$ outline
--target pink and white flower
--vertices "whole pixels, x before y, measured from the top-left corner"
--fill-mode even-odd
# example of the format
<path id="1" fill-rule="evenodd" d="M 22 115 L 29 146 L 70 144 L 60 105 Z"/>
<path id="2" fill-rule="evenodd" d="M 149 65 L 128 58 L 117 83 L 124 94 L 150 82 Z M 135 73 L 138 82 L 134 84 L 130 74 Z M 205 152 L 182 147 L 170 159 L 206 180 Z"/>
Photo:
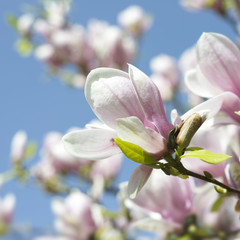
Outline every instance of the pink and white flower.
<path id="1" fill-rule="evenodd" d="M 0 200 L 0 223 L 1 227 L 0 231 L 0 235 L 4 235 L 8 230 L 13 219 L 13 215 L 15 208 L 16 200 L 14 195 L 13 194 L 9 194 L 2 198 Z"/>
<path id="2" fill-rule="evenodd" d="M 140 6 L 134 5 L 129 7 L 123 11 L 119 13 L 118 17 L 118 21 L 121 26 L 129 32 L 134 35 L 139 36 L 141 35 L 147 30 L 151 27 L 152 23 L 152 17 L 144 12 L 144 11 Z"/>
<path id="3" fill-rule="evenodd" d="M 229 115 L 232 119 L 239 123 L 240 119 L 238 115 L 235 114 L 235 111 L 239 111 L 240 107 L 240 83 L 239 85 L 240 77 L 240 51 L 238 47 L 229 39 L 223 35 L 214 33 L 203 33 L 197 43 L 196 49 L 197 55 L 197 67 L 186 74 L 186 83 L 190 90 L 197 95 L 202 96 L 200 97 L 210 98 L 219 94 L 227 91 L 231 92 L 236 95 L 224 103 L 222 107 L 222 111 Z"/>
<path id="4" fill-rule="evenodd" d="M 101 68 L 93 70 L 88 76 L 85 87 L 85 97 L 98 118 L 107 125 L 106 126 L 76 131 L 66 134 L 63 139 L 66 150 L 74 156 L 84 158 L 89 160 L 106 158 L 121 152 L 120 148 L 115 144 L 114 140 L 117 136 L 122 140 L 136 145 L 140 147 L 157 161 L 161 160 L 167 151 L 167 141 L 168 135 L 173 126 L 167 119 L 160 93 L 157 87 L 150 78 L 134 66 L 129 65 L 129 73 L 109 68 Z M 152 172 L 152 168 L 145 165 L 140 165 L 133 173 L 130 179 L 128 189 L 130 195 L 133 199 L 143 186 Z M 210 117 L 216 114 L 220 108 L 224 99 L 232 97 L 231 93 L 226 93 L 210 100 L 192 109 L 182 116 L 183 120 L 192 114 L 198 112 L 206 114 Z M 173 124 L 180 124 L 181 118 L 176 115 L 173 119 Z"/>
<path id="5" fill-rule="evenodd" d="M 57 231 L 64 236 L 69 237 L 73 239 L 80 240 L 85 240 L 89 239 L 92 234 L 103 224 L 103 220 L 99 206 L 93 203 L 91 199 L 86 195 L 79 191 L 76 190 L 71 192 L 69 196 L 67 196 L 65 200 L 59 199 L 54 199 L 52 203 L 52 209 L 55 214 L 57 218 L 55 222 L 55 226 Z"/>

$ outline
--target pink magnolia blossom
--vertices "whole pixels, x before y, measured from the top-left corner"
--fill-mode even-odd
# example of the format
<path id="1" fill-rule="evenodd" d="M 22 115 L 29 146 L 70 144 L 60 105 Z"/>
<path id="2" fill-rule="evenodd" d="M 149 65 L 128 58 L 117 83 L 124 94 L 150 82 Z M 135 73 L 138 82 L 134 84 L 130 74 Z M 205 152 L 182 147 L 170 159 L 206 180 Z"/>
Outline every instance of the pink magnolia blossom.
<path id="1" fill-rule="evenodd" d="M 235 205 L 237 201 L 237 197 L 233 195 L 227 196 L 224 198 L 222 203 L 218 211 L 211 211 L 213 205 L 219 197 L 219 195 L 210 183 L 206 183 L 206 184 L 200 187 L 195 189 L 194 193 L 193 202 L 193 211 L 197 216 L 200 224 L 204 224 L 215 229 L 220 231 L 224 231 L 226 234 L 232 232 L 240 230 L 239 212 L 235 211 Z"/>
<path id="2" fill-rule="evenodd" d="M 105 123 L 106 127 L 98 127 L 91 129 L 86 129 L 72 132 L 64 136 L 63 140 L 66 150 L 74 156 L 84 158 L 89 160 L 106 158 L 121 152 L 121 151 L 114 141 L 117 136 L 124 141 L 132 143 L 139 146 L 158 161 L 162 159 L 163 155 L 168 151 L 167 146 L 167 140 L 169 132 L 173 126 L 167 119 L 160 93 L 157 87 L 150 78 L 134 66 L 129 65 L 129 73 L 109 68 L 101 68 L 93 70 L 88 76 L 85 87 L 85 95 L 88 102 L 92 109 L 101 121 Z M 146 182 L 153 169 L 145 165 L 140 165 L 132 174 L 129 182 L 128 189 L 129 194 L 133 199 Z M 216 114 L 221 106 L 224 99 L 233 97 L 230 93 L 226 93 L 210 100 L 192 109 L 182 116 L 183 120 L 192 114 L 198 112 L 206 114 L 210 117 Z M 173 119 L 173 124 L 180 124 L 181 118 L 176 115 Z"/>
<path id="3" fill-rule="evenodd" d="M 126 62 L 132 62 L 137 50 L 137 42 L 128 34 L 127 34 L 121 29 L 117 26 L 110 25 L 106 22 L 97 20 L 91 20 L 88 25 L 88 30 L 89 40 L 93 49 L 95 59 L 94 59 L 96 66 L 102 66 L 113 67 L 122 69 L 126 69 Z"/>
<path id="4" fill-rule="evenodd" d="M 135 209 L 147 216 L 157 221 L 159 225 L 158 229 L 160 233 L 161 229 L 165 233 L 169 231 L 177 231 L 181 229 L 182 224 L 187 216 L 191 213 L 193 206 L 193 192 L 194 184 L 191 178 L 187 179 L 183 179 L 172 176 L 167 176 L 160 170 L 153 170 L 153 171 L 146 185 L 134 200 L 126 199 L 125 202 L 126 206 L 128 206 L 130 210 Z"/>
<path id="5" fill-rule="evenodd" d="M 52 209 L 55 214 L 57 218 L 55 222 L 55 226 L 57 231 L 64 236 L 72 238 L 78 240 L 85 240 L 89 239 L 92 234 L 103 224 L 103 220 L 99 206 L 93 203 L 91 199 L 86 195 L 76 190 L 72 192 L 64 200 L 58 199 L 53 200 L 52 205 Z"/>
<path id="6" fill-rule="evenodd" d="M 143 9 L 139 6 L 133 5 L 134 6 L 129 6 L 128 8 L 119 13 L 118 17 L 118 21 L 121 26 L 132 34 L 138 36 L 142 35 L 144 32 L 150 28 L 152 24 L 152 20 L 151 16 L 145 13 Z"/>
<path id="7" fill-rule="evenodd" d="M 226 37 L 220 34 L 212 33 L 204 33 L 200 38 L 197 43 L 196 52 L 197 50 L 197 67 L 193 70 L 189 71 L 186 76 L 186 83 L 190 90 L 196 94 L 202 97 L 209 98 L 217 95 L 224 92 L 228 91 L 234 93 L 235 97 L 232 98 L 225 102 L 222 107 L 222 111 L 226 112 L 229 116 L 233 118 L 235 121 L 240 122 L 239 116 L 235 114 L 235 111 L 239 111 L 240 107 L 240 103 L 239 99 L 240 95 L 240 86 L 239 82 L 240 70 L 239 66 L 240 64 L 240 51 L 238 47 Z"/>

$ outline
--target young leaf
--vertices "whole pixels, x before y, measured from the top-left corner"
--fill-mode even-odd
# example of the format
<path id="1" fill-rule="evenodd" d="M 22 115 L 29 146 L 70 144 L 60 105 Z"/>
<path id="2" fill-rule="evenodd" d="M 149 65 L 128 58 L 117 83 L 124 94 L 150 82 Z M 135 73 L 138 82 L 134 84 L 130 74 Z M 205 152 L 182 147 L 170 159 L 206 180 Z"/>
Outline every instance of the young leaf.
<path id="1" fill-rule="evenodd" d="M 130 159 L 138 163 L 148 165 L 156 163 L 156 162 L 155 158 L 150 155 L 140 147 L 132 143 L 124 141 L 117 137 L 117 138 L 113 139 L 115 140 L 115 142 L 125 155 Z"/>
<path id="2" fill-rule="evenodd" d="M 218 212 L 216 211 L 220 210 L 220 208 L 223 202 L 224 196 L 222 195 L 221 194 L 213 204 L 211 208 L 211 212 Z"/>
<path id="3" fill-rule="evenodd" d="M 31 54 L 33 49 L 33 45 L 32 44 L 29 40 L 25 38 L 23 38 L 19 39 L 16 43 L 16 47 L 19 53 L 23 56 L 27 56 Z"/>
<path id="4" fill-rule="evenodd" d="M 193 151 L 188 152 L 181 156 L 181 158 L 185 157 L 198 158 L 205 162 L 209 163 L 210 164 L 218 164 L 226 160 L 231 157 L 231 156 L 224 154 L 216 154 L 204 149 L 198 148 L 188 148 L 187 151 L 191 150 Z"/>

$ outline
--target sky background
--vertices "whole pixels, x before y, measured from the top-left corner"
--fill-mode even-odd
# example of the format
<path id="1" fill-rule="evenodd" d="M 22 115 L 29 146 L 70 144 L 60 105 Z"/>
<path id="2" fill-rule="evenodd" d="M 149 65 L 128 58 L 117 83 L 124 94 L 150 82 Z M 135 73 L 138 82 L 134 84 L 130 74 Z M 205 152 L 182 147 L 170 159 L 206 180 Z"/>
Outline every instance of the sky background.
<path id="1" fill-rule="evenodd" d="M 22 9 L 26 1 L 18 0 L 4 1 L 0 2 L 0 30 L 1 34 L 0 43 L 0 67 L 1 71 L 0 90 L 0 109 L 1 113 L 0 122 L 0 173 L 10 169 L 9 153 L 12 136 L 19 130 L 26 130 L 29 140 L 34 140 L 41 146 L 44 136 L 50 131 L 57 131 L 64 133 L 70 128 L 74 126 L 82 127 L 95 117 L 84 97 L 83 91 L 67 87 L 56 79 L 51 81 L 45 77 L 46 67 L 32 56 L 25 58 L 21 57 L 13 47 L 17 38 L 17 33 L 6 23 L 6 17 L 10 12 L 18 16 L 23 13 Z M 147 74 L 150 74 L 149 63 L 151 59 L 159 54 L 164 53 L 178 58 L 185 49 L 195 44 L 202 32 L 216 32 L 224 34 L 235 41 L 235 35 L 230 25 L 212 12 L 206 11 L 195 13 L 189 12 L 183 9 L 177 0 L 148 0 L 117 1 L 107 0 L 90 0 L 86 1 L 74 0 L 70 16 L 72 21 L 86 26 L 87 22 L 93 18 L 107 21 L 112 24 L 117 24 L 117 14 L 128 6 L 135 4 L 139 5 L 152 15 L 154 20 L 152 28 L 147 32 L 142 40 L 139 57 L 134 64 Z M 13 191 L 17 198 L 17 203 L 14 222 L 16 225 L 29 223 L 40 228 L 53 225 L 54 217 L 50 210 L 50 197 L 37 188 L 35 184 L 24 186 L 14 181 L 3 186 L 0 192 L 0 198 Z M 128 180 L 132 171 L 137 165 L 126 159 L 118 181 L 124 181 Z M 27 1 L 33 6 L 37 1 Z M 34 161 L 39 159 L 38 153 Z M 108 203 L 113 207 L 112 203 Z"/>

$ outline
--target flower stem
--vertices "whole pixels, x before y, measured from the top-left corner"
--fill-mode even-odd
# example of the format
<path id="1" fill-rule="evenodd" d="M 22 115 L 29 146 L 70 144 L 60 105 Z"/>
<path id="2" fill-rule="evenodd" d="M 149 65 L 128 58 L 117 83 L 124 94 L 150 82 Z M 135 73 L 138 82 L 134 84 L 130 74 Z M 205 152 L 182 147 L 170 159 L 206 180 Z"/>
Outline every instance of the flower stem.
<path id="1" fill-rule="evenodd" d="M 164 159 L 172 166 L 178 170 L 180 174 L 186 175 L 189 176 L 208 182 L 212 183 L 225 189 L 230 193 L 233 193 L 240 194 L 240 190 L 232 188 L 229 186 L 213 178 L 210 178 L 206 176 L 189 170 L 184 167 L 182 163 L 178 160 L 179 158 L 177 155 L 175 160 L 170 153 L 166 153 L 164 156 Z"/>

